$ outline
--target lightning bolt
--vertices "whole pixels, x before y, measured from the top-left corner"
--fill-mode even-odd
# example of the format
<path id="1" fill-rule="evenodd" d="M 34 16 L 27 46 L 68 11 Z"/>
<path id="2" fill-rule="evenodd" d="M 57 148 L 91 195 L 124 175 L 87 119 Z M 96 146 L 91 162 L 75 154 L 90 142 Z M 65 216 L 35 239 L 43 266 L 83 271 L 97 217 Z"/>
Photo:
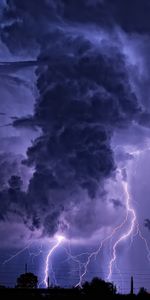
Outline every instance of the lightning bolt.
<path id="1" fill-rule="evenodd" d="M 116 263 L 117 255 L 117 248 L 123 241 L 129 239 L 127 238 L 132 237 L 138 235 L 144 243 L 146 248 L 147 253 L 147 257 L 150 263 L 150 250 L 147 241 L 143 236 L 139 228 L 139 225 L 137 219 L 136 213 L 134 209 L 131 204 L 130 194 L 129 191 L 128 182 L 123 179 L 122 173 L 123 169 L 116 169 L 119 174 L 122 184 L 125 196 L 125 204 L 126 212 L 124 220 L 117 226 L 112 230 L 111 234 L 101 241 L 100 245 L 97 250 L 93 252 L 89 255 L 87 260 L 85 264 L 84 265 L 84 270 L 82 274 L 80 275 L 80 279 L 76 286 L 82 287 L 82 283 L 85 276 L 88 270 L 88 267 L 93 257 L 97 257 L 101 250 L 104 245 L 105 242 L 115 237 L 116 233 L 123 229 L 125 227 L 124 226 L 128 225 L 128 229 L 123 233 L 121 235 L 114 244 L 113 247 L 112 253 L 112 257 L 108 265 L 108 273 L 107 280 L 110 281 L 112 276 L 113 268 L 114 264 Z M 132 153 L 133 154 L 139 155 L 139 151 Z M 134 233 L 134 229 L 136 228 L 137 230 L 135 235 Z M 121 276 L 121 272 L 119 271 L 119 272 Z"/>
<path id="2" fill-rule="evenodd" d="M 126 202 L 126 206 L 127 216 L 126 221 L 128 221 L 128 217 L 129 215 L 131 216 L 131 220 L 129 228 L 126 232 L 122 234 L 120 238 L 117 240 L 113 246 L 113 254 L 109 264 L 109 273 L 107 279 L 109 282 L 111 279 L 112 273 L 112 269 L 117 257 L 116 252 L 116 250 L 118 246 L 122 241 L 127 239 L 127 238 L 131 236 L 131 235 L 134 231 L 134 227 L 135 229 L 137 219 L 135 211 L 131 206 L 130 203 L 130 197 L 128 188 L 128 184 L 127 182 L 123 180 L 122 182 L 124 189 Z"/>
<path id="3" fill-rule="evenodd" d="M 70 260 L 77 264 L 78 265 L 78 269 L 77 269 L 79 276 L 80 279 L 82 273 L 82 269 L 84 265 L 84 263 L 80 261 L 80 259 L 79 258 L 86 255 L 86 256 L 90 253 L 87 253 L 87 252 L 76 255 L 72 255 L 71 250 L 71 246 L 69 240 L 68 243 L 68 248 L 64 248 L 65 251 L 67 255 L 67 261 Z M 72 270 L 73 273 L 75 270 Z"/>
<path id="4" fill-rule="evenodd" d="M 147 258 L 150 263 L 150 248 L 149 248 L 147 240 L 144 238 L 139 228 L 138 227 L 138 232 L 139 236 L 143 242 L 144 242 L 147 253 Z"/>
<path id="5" fill-rule="evenodd" d="M 102 240 L 97 250 L 93 251 L 88 257 L 86 263 L 84 265 L 84 270 L 82 274 L 80 276 L 79 282 L 77 283 L 75 287 L 82 287 L 82 283 L 84 278 L 87 273 L 88 269 L 88 267 L 93 257 L 97 257 L 101 250 L 104 245 L 104 243 L 113 238 L 117 232 L 123 228 L 126 223 L 128 219 L 129 210 L 127 209 L 126 208 L 126 212 L 124 220 L 112 230 L 112 231 L 106 238 Z M 129 201 L 127 197 L 127 201 L 126 206 L 130 208 L 129 205 Z M 122 173 L 120 169 L 117 170 L 119 174 L 120 175 L 122 176 Z M 126 192 L 128 191 L 126 188 Z"/>
<path id="6" fill-rule="evenodd" d="M 125 215 L 122 222 L 114 228 L 112 229 L 111 233 L 102 240 L 96 250 L 90 253 L 82 253 L 73 257 L 70 247 L 68 250 L 66 248 L 66 252 L 68 259 L 74 261 L 78 266 L 79 276 L 79 280 L 75 287 L 82 287 L 84 278 L 87 274 L 89 265 L 93 258 L 97 258 L 101 251 L 104 245 L 107 241 L 111 240 L 115 241 L 112 247 L 112 255 L 110 260 L 108 263 L 108 275 L 106 279 L 109 281 L 111 281 L 114 265 L 116 264 L 117 256 L 117 249 L 121 243 L 131 237 L 131 242 L 133 242 L 133 238 L 137 236 L 143 241 L 147 254 L 147 258 L 150 263 L 150 249 L 147 241 L 141 233 L 137 218 L 135 209 L 132 205 L 128 182 L 123 176 L 123 169 L 118 168 L 116 173 L 120 175 L 119 176 L 118 182 L 121 182 L 124 194 L 125 204 Z M 57 235 L 53 238 L 57 241 L 52 248 L 51 248 L 46 256 L 45 261 L 44 274 L 44 278 L 41 284 L 43 284 L 48 288 L 48 280 L 50 264 L 50 259 L 53 254 L 66 238 L 60 235 Z M 30 242 L 29 244 L 12 256 L 3 262 L 4 265 L 9 262 L 27 249 L 29 250 L 29 246 L 33 243 Z M 129 153 L 135 156 L 139 156 L 141 152 L 144 152 L 144 150 L 137 150 Z M 42 251 L 42 247 L 37 254 L 30 252 L 29 254 L 34 256 L 38 256 Z M 84 256 L 84 260 L 80 261 L 80 256 Z M 145 150 L 150 150 L 150 148 L 146 148 Z M 119 271 L 120 275 L 121 277 L 121 272 Z"/>
<path id="7" fill-rule="evenodd" d="M 123 222 L 114 228 L 110 235 L 108 235 L 105 239 L 104 238 L 101 242 L 97 250 L 92 252 L 88 257 L 88 258 L 85 264 L 84 265 L 84 270 L 82 274 L 80 276 L 79 282 L 77 283 L 75 287 L 79 287 L 78 286 L 82 288 L 82 283 L 85 276 L 88 270 L 88 267 L 93 257 L 96 259 L 96 258 L 100 252 L 102 248 L 103 247 L 105 242 L 111 239 L 116 233 L 118 231 L 123 227 L 127 220 L 128 214 L 127 214 Z"/>
<path id="8" fill-rule="evenodd" d="M 65 239 L 65 237 L 63 236 L 58 235 L 57 237 L 56 235 L 56 240 L 57 240 L 56 244 L 50 249 L 46 258 L 45 265 L 45 272 L 44 272 L 45 274 L 43 282 L 44 283 L 46 287 L 48 287 L 48 283 L 49 271 L 49 261 L 52 255 L 55 251 Z"/>
<path id="9" fill-rule="evenodd" d="M 35 258 L 37 258 L 42 252 L 43 254 L 43 244 L 41 244 L 38 250 L 39 251 L 34 252 L 36 251 L 30 250 L 30 248 L 28 248 L 29 256 L 30 256 L 32 260 L 32 265 L 33 263 Z"/>
<path id="10" fill-rule="evenodd" d="M 133 242 L 133 238 L 138 235 L 143 242 L 144 242 L 147 253 L 147 258 L 150 263 L 150 251 L 147 240 L 145 239 L 140 230 L 136 214 L 135 210 L 131 205 L 130 193 L 129 191 L 128 182 L 126 181 L 122 178 L 122 183 L 125 195 L 126 203 L 126 210 L 127 214 L 126 215 L 126 220 L 124 221 L 124 225 L 128 220 L 129 215 L 131 218 L 130 224 L 128 230 L 121 235 L 114 244 L 113 246 L 112 257 L 109 263 L 109 272 L 107 278 L 108 281 L 110 281 L 112 276 L 113 266 L 115 264 L 117 257 L 117 248 L 121 242 L 122 242 L 130 237 L 132 238 L 131 243 Z M 146 151 L 150 150 L 150 147 L 145 148 L 147 149 L 140 150 L 136 150 L 129 153 L 134 156 L 138 156 L 145 151 Z M 136 226 L 136 232 L 134 235 L 134 230 Z M 121 175 L 121 169 L 118 169 L 118 170 Z"/>
<path id="11" fill-rule="evenodd" d="M 8 263 L 12 260 L 14 259 L 22 253 L 27 250 L 29 250 L 29 248 L 33 242 L 29 242 L 25 247 L 14 254 L 9 257 L 11 258 L 9 258 L 5 260 L 4 259 L 3 265 L 7 264 Z"/>

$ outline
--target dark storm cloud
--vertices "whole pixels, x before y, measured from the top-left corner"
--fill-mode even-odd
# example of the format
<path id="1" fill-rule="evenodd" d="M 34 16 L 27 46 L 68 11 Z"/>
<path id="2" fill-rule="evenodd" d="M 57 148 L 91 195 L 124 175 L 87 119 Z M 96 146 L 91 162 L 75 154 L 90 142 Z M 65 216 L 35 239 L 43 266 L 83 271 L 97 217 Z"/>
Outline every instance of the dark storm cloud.
<path id="1" fill-rule="evenodd" d="M 138 123 L 146 127 L 150 127 L 150 113 L 144 112 L 146 113 L 141 113 L 143 114 L 139 115 L 139 120 L 138 121 L 140 122 Z"/>
<path id="2" fill-rule="evenodd" d="M 150 33 L 150 21 L 149 23 L 150 15 L 150 5 L 149 0 L 132 0 L 132 2 L 129 0 L 123 1 L 125 0 L 120 0 L 88 1 L 84 0 L 76 1 L 62 0 L 64 10 L 63 11 L 63 17 L 68 20 L 76 22 L 85 23 L 94 23 L 98 25 L 102 26 L 106 28 L 109 28 L 115 24 L 120 26 L 125 31 L 129 33 Z"/>
<path id="3" fill-rule="evenodd" d="M 106 8 L 104 2 L 100 1 L 88 1 L 84 0 L 76 1 L 70 0 L 72 1 L 65 0 L 61 0 L 62 6 L 62 15 L 65 20 L 73 22 L 78 22 L 84 24 L 91 24 L 95 23 L 96 25 L 100 25 L 105 27 L 107 26 L 108 27 L 112 25 L 113 23 L 112 18 L 110 12 Z"/>
<path id="4" fill-rule="evenodd" d="M 134 32 L 141 33 L 149 33 L 150 31 L 149 19 L 150 15 L 150 5 L 148 0 L 132 0 L 132 4 L 130 0 L 113 0 L 115 1 L 108 0 L 102 1 L 80 0 L 76 1 L 72 0 L 56 0 L 58 1 L 46 0 L 41 1 L 39 0 L 25 1 L 13 0 L 7 0 L 5 9 L 1 18 L 1 37 L 4 43 L 6 43 L 13 52 L 21 52 L 27 48 L 32 55 L 37 46 L 46 34 L 57 24 L 58 27 L 63 25 L 67 26 L 68 22 L 71 24 L 85 25 L 90 24 L 94 25 L 110 30 L 117 25 L 121 26 L 123 30 L 130 33 Z"/>
<path id="5" fill-rule="evenodd" d="M 8 178 L 7 188 L 4 189 L 0 191 L 0 199 L 1 197 L 0 206 L 0 218 L 3 219 L 7 219 L 7 214 L 8 216 L 9 212 L 14 212 L 20 215 L 21 215 L 21 207 L 24 207 L 25 201 L 25 193 L 24 193 L 21 191 L 22 185 L 23 184 L 21 179 L 19 176 L 15 175 L 12 175 L 10 178 L 10 174 Z"/>
<path id="6" fill-rule="evenodd" d="M 120 201 L 122 200 L 116 199 L 110 199 L 110 202 L 112 202 L 115 208 L 118 208 L 123 206 L 122 202 Z"/>
<path id="7" fill-rule="evenodd" d="M 46 33 L 49 28 L 47 28 L 48 22 L 57 22 L 56 6 L 55 1 L 49 1 L 43 0 L 41 3 L 41 0 L 25 1 L 11 0 L 7 0 L 5 8 L 3 11 L 3 15 L 1 19 L 1 37 L 3 42 L 6 43 L 10 50 L 14 53 L 23 53 L 24 49 L 28 50 L 28 54 L 32 56 L 34 52 L 36 53 L 38 45 L 38 41 L 42 36 L 46 34 Z"/>
<path id="8" fill-rule="evenodd" d="M 17 128 L 31 128 L 35 130 L 37 130 L 36 125 L 36 124 L 33 117 L 31 116 L 26 116 L 26 117 L 19 119 L 21 118 L 14 117 L 10 118 L 13 120 L 11 125 L 12 125 Z"/>
<path id="9" fill-rule="evenodd" d="M 102 188 L 104 180 L 111 176 L 115 169 L 115 165 L 111 145 L 111 138 L 116 128 L 124 128 L 131 125 L 133 121 L 142 120 L 142 110 L 131 87 L 128 76 L 128 65 L 120 47 L 114 46 L 105 39 L 106 30 L 110 25 L 115 24 L 114 20 L 115 12 L 106 8 L 111 7 L 109 1 L 76 1 L 68 0 L 54 2 L 50 1 L 30 1 L 8 0 L 3 19 L 3 25 L 1 29 L 1 38 L 13 52 L 19 52 L 26 51 L 35 54 L 36 44 L 40 52 L 37 61 L 42 63 L 37 66 L 36 72 L 39 97 L 37 97 L 33 116 L 14 120 L 14 126 L 19 127 L 35 126 L 41 129 L 41 134 L 27 151 L 27 158 L 23 163 L 27 165 L 34 166 L 35 170 L 29 185 L 25 203 L 21 212 L 27 215 L 24 222 L 32 229 L 42 227 L 43 233 L 52 235 L 61 227 L 65 227 L 65 220 L 61 219 L 61 215 L 68 211 L 70 212 L 69 219 L 70 224 L 88 232 L 99 224 L 95 224 L 95 208 L 94 203 L 98 190 Z M 103 41 L 97 46 L 83 34 L 84 28 L 80 24 L 85 25 L 96 25 L 105 28 Z M 78 217 L 70 218 L 71 213 L 78 206 Z M 86 227 L 87 214 L 90 210 L 91 214 L 90 225 Z M 17 191 L 15 191 L 15 199 L 13 203 L 18 201 Z M 120 202 L 113 201 L 114 206 L 118 206 Z M 104 221 L 100 221 L 100 226 L 104 226 Z M 116 0 L 118 10 L 119 6 Z"/>
<path id="10" fill-rule="evenodd" d="M 37 85 L 40 95 L 36 102 L 34 120 L 41 129 L 42 134 L 27 151 L 28 158 L 26 163 L 35 166 L 35 172 L 29 186 L 29 194 L 31 198 L 38 201 L 32 205 L 40 209 L 47 206 L 50 210 L 54 211 L 55 218 L 51 217 L 51 226 L 55 228 L 53 221 L 54 219 L 59 229 L 59 217 L 63 211 L 66 211 L 71 202 L 76 207 L 76 197 L 70 195 L 76 192 L 80 194 L 80 189 L 87 190 L 90 198 L 96 197 L 97 190 L 104 180 L 104 179 L 110 177 L 115 168 L 110 142 L 113 131 L 117 128 L 128 126 L 141 112 L 136 98 L 131 89 L 128 79 L 125 59 L 118 49 L 103 43 L 102 48 L 97 50 L 90 42 L 81 36 L 77 37 L 65 33 L 61 31 L 47 35 L 47 41 L 43 46 L 39 60 L 47 59 L 47 67 L 42 66 L 37 69 Z M 82 212 L 78 211 L 78 219 L 82 219 Z M 57 196 L 61 190 L 61 198 Z M 46 222 L 50 219 L 46 217 Z M 79 222 L 75 225 L 78 227 Z M 49 230 L 52 228 L 48 225 Z M 45 222 L 44 227 L 46 229 Z"/>
<path id="11" fill-rule="evenodd" d="M 144 223 L 144 225 L 149 231 L 150 229 L 150 219 L 146 219 Z"/>
<path id="12" fill-rule="evenodd" d="M 7 152 L 9 153 L 0 152 L 0 189 L 6 188 L 8 185 L 8 181 L 10 177 L 14 174 L 18 174 L 23 177 L 24 177 L 27 170 L 26 166 L 22 165 L 21 163 L 24 157 L 21 155 L 17 155 Z M 8 141 L 8 139 L 1 139 L 1 150 L 2 152 L 3 147 L 6 148 L 6 147 L 9 148 L 11 147 L 11 143 L 15 143 L 17 142 L 17 138 L 12 136 L 11 141 Z"/>
<path id="13" fill-rule="evenodd" d="M 32 67 L 36 66 L 39 63 L 35 60 L 31 60 L 33 61 L 27 60 L 29 61 L 24 61 L 18 62 L 20 61 L 10 62 L 0 62 L 0 74 L 6 74 L 16 72 L 20 70 L 21 70 Z"/>
<path id="14" fill-rule="evenodd" d="M 115 23 L 120 26 L 127 32 L 131 33 L 135 32 L 142 33 L 150 33 L 150 21 L 149 23 L 150 15 L 150 4 L 149 0 L 131 0 L 133 1 L 128 0 L 124 1 L 125 0 L 113 0 L 115 1 L 109 0 L 104 0 L 106 9 L 110 11 Z"/>

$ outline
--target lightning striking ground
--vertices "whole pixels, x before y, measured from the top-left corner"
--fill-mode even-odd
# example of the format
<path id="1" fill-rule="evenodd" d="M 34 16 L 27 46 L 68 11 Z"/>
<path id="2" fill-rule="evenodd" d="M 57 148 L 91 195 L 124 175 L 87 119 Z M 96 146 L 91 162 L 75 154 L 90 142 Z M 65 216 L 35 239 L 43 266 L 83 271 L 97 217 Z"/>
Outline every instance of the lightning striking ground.
<path id="1" fill-rule="evenodd" d="M 128 184 L 125 180 L 122 181 L 125 193 L 126 205 L 127 215 L 129 216 L 130 214 L 131 218 L 131 222 L 128 230 L 119 237 L 113 246 L 113 254 L 109 264 L 109 273 L 107 279 L 109 281 L 111 280 L 113 264 L 115 263 L 117 257 L 116 255 L 116 251 L 117 247 L 122 241 L 127 239 L 133 233 L 136 223 L 137 218 L 136 215 L 135 210 L 131 207 L 130 202 L 130 197 L 128 188 Z"/>
<path id="2" fill-rule="evenodd" d="M 90 263 L 92 258 L 97 256 L 100 252 L 105 242 L 113 238 L 115 238 L 115 235 L 126 226 L 128 225 L 128 229 L 125 229 L 125 230 L 119 237 L 116 241 L 113 246 L 112 253 L 112 257 L 109 262 L 108 265 L 108 273 L 107 280 L 110 281 L 112 276 L 113 271 L 113 267 L 116 261 L 117 257 L 117 248 L 120 243 L 125 240 L 132 236 L 133 233 L 134 235 L 134 229 L 137 228 L 137 232 L 136 232 L 135 236 L 138 235 L 144 243 L 146 248 L 147 253 L 147 257 L 150 263 L 150 250 L 147 241 L 143 236 L 139 228 L 139 225 L 137 219 L 136 213 L 134 208 L 132 207 L 131 202 L 128 183 L 123 177 L 122 173 L 123 169 L 119 169 L 117 170 L 118 172 L 120 177 L 124 192 L 125 196 L 125 202 L 126 214 L 124 219 L 121 223 L 121 224 L 117 226 L 112 230 L 111 234 L 106 237 L 106 238 L 102 240 L 98 249 L 90 254 L 85 264 L 84 265 L 84 270 L 82 274 L 80 275 L 80 279 L 78 283 L 77 282 L 76 287 L 78 286 L 82 287 L 82 285 L 83 279 L 86 274 L 88 270 L 88 267 Z M 137 153 L 134 152 L 133 154 L 138 154 L 139 156 L 139 152 Z"/>
<path id="3" fill-rule="evenodd" d="M 109 263 L 109 270 L 107 278 L 108 281 L 110 281 L 112 276 L 113 269 L 113 265 L 115 264 L 117 257 L 117 248 L 120 243 L 125 240 L 129 238 L 130 236 L 132 237 L 131 243 L 133 241 L 133 237 L 134 236 L 138 235 L 141 239 L 144 242 L 147 253 L 147 258 L 150 263 L 150 251 L 147 240 L 144 238 L 140 230 L 136 214 L 135 209 L 132 207 L 131 202 L 129 188 L 127 180 L 124 180 L 122 175 L 122 183 L 125 195 L 126 207 L 127 216 L 125 221 L 124 224 L 128 221 L 128 218 L 130 215 L 131 219 L 128 230 L 123 233 L 122 234 L 116 241 L 113 246 L 112 255 L 112 257 Z M 130 152 L 130 154 L 134 156 L 138 156 L 143 152 L 147 150 L 150 150 L 150 147 L 145 148 L 147 149 L 142 150 L 138 150 Z M 122 171 L 121 168 L 120 170 L 119 168 L 118 170 L 121 175 Z M 134 230 L 136 228 L 137 230 L 135 234 L 134 234 Z"/>
<path id="4" fill-rule="evenodd" d="M 128 219 L 129 210 L 127 208 L 124 220 L 112 230 L 112 231 L 106 238 L 102 240 L 97 250 L 92 252 L 88 257 L 86 263 L 84 265 L 84 270 L 80 276 L 79 282 L 76 285 L 76 287 L 82 287 L 82 283 L 85 276 L 88 270 L 88 267 L 93 257 L 95 257 L 95 259 L 100 252 L 105 243 L 106 242 L 114 237 L 117 232 L 123 228 L 126 223 Z M 122 173 L 120 169 L 118 169 L 118 172 L 122 177 Z M 127 202 L 126 206 L 128 204 Z"/>
<path id="5" fill-rule="evenodd" d="M 145 248 L 147 252 L 147 258 L 150 263 L 150 249 L 147 241 L 141 233 L 136 214 L 136 212 L 132 205 L 128 182 L 124 177 L 123 169 L 118 168 L 117 173 L 119 177 L 117 182 L 120 182 L 122 186 L 125 200 L 125 215 L 122 222 L 114 228 L 112 230 L 110 234 L 104 239 L 100 242 L 100 244 L 96 250 L 90 253 L 82 253 L 78 255 L 74 256 L 71 253 L 70 247 L 66 252 L 68 259 L 74 261 L 78 266 L 79 282 L 74 286 L 78 287 L 82 287 L 84 278 L 87 274 L 89 265 L 92 259 L 97 257 L 105 243 L 110 240 L 114 240 L 115 241 L 112 247 L 112 253 L 111 258 L 108 263 L 108 275 L 106 279 L 110 282 L 112 278 L 114 265 L 116 264 L 117 258 L 117 249 L 122 242 L 126 240 L 130 237 L 131 239 L 131 243 L 133 242 L 133 238 L 137 236 L 144 242 Z M 41 284 L 44 284 L 46 288 L 48 287 L 49 267 L 50 263 L 50 259 L 56 250 L 62 243 L 65 239 L 65 236 L 57 235 L 53 238 L 56 239 L 56 243 L 54 245 L 49 251 L 45 259 L 44 278 Z M 29 250 L 29 246 L 33 243 L 29 243 L 26 247 L 19 251 L 3 262 L 4 265 L 9 262 L 19 255 L 27 249 Z M 133 151 L 131 154 L 138 157 L 140 153 L 145 151 Z M 43 252 L 41 247 L 40 252 L 36 253 L 29 252 L 30 255 L 37 256 Z M 85 255 L 86 261 L 80 261 L 80 257 Z M 149 148 L 145 150 L 150 150 Z M 119 271 L 120 275 L 122 273 Z"/>
<path id="6" fill-rule="evenodd" d="M 50 258 L 55 251 L 60 245 L 63 241 L 64 241 L 65 237 L 59 235 L 57 236 L 56 237 L 57 243 L 50 249 L 46 258 L 45 265 L 45 270 L 44 272 L 45 274 L 43 282 L 44 283 L 46 287 L 48 287 L 48 283 L 49 271 L 49 262 Z"/>

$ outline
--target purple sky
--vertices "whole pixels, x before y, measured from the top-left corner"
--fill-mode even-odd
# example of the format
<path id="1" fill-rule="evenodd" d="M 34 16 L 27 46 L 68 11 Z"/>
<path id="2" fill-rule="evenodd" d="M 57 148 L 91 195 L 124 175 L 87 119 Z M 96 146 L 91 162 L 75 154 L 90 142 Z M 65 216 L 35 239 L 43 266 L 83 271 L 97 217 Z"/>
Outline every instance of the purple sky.
<path id="1" fill-rule="evenodd" d="M 66 254 L 71 250 L 74 256 L 78 255 L 81 263 L 81 275 L 88 256 L 79 254 L 97 250 L 104 239 L 106 240 L 95 261 L 92 257 L 84 280 L 97 276 L 107 279 L 110 263 L 116 253 L 117 258 L 112 265 L 112 275 L 109 279 L 115 282 L 121 292 L 129 292 L 130 276 L 134 275 L 136 292 L 141 285 L 150 290 L 149 282 L 150 276 L 149 268 L 150 252 L 150 206 L 149 202 L 150 188 L 149 182 L 150 158 L 150 138 L 149 63 L 150 5 L 148 0 L 119 1 L 115 0 L 113 5 L 111 0 L 95 1 L 36 0 L 28 1 L 10 0 L 0 1 L 0 63 L 0 88 L 1 95 L 0 106 L 0 229 L 1 249 L 0 262 L 2 266 L 0 273 L 0 281 L 6 285 L 14 285 L 16 277 L 19 273 L 24 271 L 24 263 L 28 262 L 29 269 L 38 274 L 40 282 L 44 275 L 45 259 L 49 249 L 55 244 L 57 234 L 65 236 L 65 240 L 52 257 L 52 265 L 59 285 L 75 285 L 79 280 L 78 263 Z M 21 253 L 7 263 L 2 263 L 17 252 Z M 122 227 L 111 236 L 115 227 L 123 223 Z M 127 233 L 128 238 L 120 240 L 115 249 L 115 243 Z M 55 283 L 53 272 L 50 265 L 51 282 Z M 28 62 L 24 64 L 5 64 L 5 62 Z M 30 61 L 38 61 L 35 65 Z"/>

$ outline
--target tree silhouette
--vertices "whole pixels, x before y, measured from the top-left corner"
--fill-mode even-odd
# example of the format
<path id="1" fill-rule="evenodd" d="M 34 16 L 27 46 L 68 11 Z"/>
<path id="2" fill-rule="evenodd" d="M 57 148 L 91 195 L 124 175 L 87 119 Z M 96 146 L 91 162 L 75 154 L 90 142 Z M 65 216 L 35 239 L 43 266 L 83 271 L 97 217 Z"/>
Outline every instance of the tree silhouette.
<path id="1" fill-rule="evenodd" d="M 38 277 L 32 273 L 24 273 L 26 274 L 21 274 L 17 279 L 17 286 L 15 287 L 20 288 L 25 288 L 29 289 L 27 288 L 33 289 L 37 288 L 38 281 Z"/>
<path id="2" fill-rule="evenodd" d="M 147 290 L 143 287 L 141 287 L 139 291 L 138 296 L 142 296 L 141 297 L 148 295 Z"/>
<path id="3" fill-rule="evenodd" d="M 90 282 L 92 283 L 86 282 L 85 282 L 84 286 L 83 284 L 83 289 L 86 295 L 87 294 L 96 294 L 97 296 L 98 292 L 100 295 L 111 295 L 116 294 L 116 288 L 112 283 L 106 282 L 103 280 L 96 277 Z"/>

